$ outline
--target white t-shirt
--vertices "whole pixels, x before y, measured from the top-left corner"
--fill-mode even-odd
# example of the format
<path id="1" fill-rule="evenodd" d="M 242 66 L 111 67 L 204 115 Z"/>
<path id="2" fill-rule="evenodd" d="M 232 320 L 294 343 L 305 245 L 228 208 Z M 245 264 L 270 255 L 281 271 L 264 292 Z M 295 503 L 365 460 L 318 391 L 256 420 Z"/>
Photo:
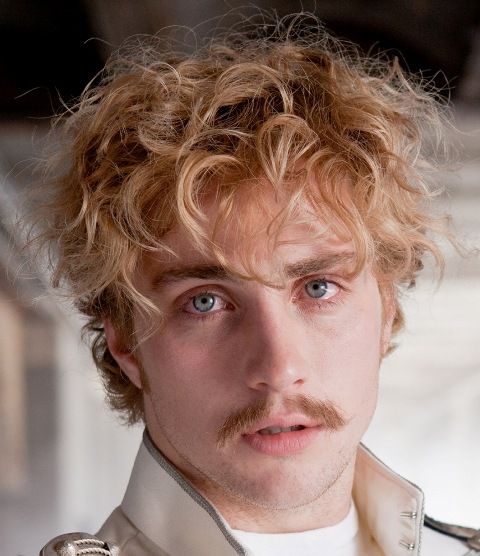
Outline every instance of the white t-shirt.
<path id="1" fill-rule="evenodd" d="M 379 556 L 383 555 L 375 542 L 367 531 L 359 525 L 358 515 L 355 506 L 352 501 L 350 510 L 346 518 L 334 526 L 294 533 L 278 533 L 270 534 L 247 532 L 233 529 L 232 532 L 241 544 L 250 549 L 255 556 Z"/>

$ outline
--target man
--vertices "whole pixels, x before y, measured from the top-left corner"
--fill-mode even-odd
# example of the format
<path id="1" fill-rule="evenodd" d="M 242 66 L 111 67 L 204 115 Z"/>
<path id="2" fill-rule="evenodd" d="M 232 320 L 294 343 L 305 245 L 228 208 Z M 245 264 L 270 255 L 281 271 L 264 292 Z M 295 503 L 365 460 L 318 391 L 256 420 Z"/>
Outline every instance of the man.
<path id="1" fill-rule="evenodd" d="M 424 517 L 422 491 L 387 468 L 360 444 L 376 406 L 379 367 L 403 321 L 397 295 L 401 288 L 413 285 L 425 255 L 432 254 L 441 266 L 442 258 L 432 234 L 446 232 L 442 222 L 425 211 L 430 170 L 422 138 L 441 125 L 442 111 L 432 98 L 404 76 L 400 68 L 362 59 L 318 30 L 302 40 L 280 25 L 274 30 L 217 40 L 190 57 L 150 48 L 112 60 L 100 86 L 87 91 L 65 125 L 66 171 L 52 182 L 52 194 L 45 212 L 43 239 L 56 246 L 53 284 L 65 283 L 82 314 L 88 315 L 94 357 L 102 375 L 110 404 L 131 422 L 145 421 L 146 430 L 125 497 L 95 537 L 77 533 L 53 539 L 41 554 L 224 555 L 464 555 L 480 551 L 478 531 L 447 526 Z"/>

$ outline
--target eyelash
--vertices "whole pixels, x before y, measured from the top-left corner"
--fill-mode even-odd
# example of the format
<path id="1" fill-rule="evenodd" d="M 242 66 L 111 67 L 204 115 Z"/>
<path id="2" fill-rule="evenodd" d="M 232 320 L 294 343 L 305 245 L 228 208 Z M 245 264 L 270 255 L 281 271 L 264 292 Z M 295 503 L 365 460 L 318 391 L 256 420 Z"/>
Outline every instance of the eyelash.
<path id="1" fill-rule="evenodd" d="M 223 299 L 221 294 L 211 290 L 206 289 L 189 296 L 187 300 L 181 305 L 182 313 L 182 317 L 189 319 L 194 319 L 203 322 L 212 319 L 217 318 L 218 314 L 222 312 L 222 310 L 218 310 L 204 313 L 191 313 L 183 309 L 197 297 L 204 295 L 210 295 Z M 331 307 L 338 305 L 343 302 L 343 298 L 342 293 L 346 291 L 346 288 L 342 286 L 337 282 L 324 277 L 310 278 L 303 282 L 303 288 L 309 283 L 315 281 L 323 281 L 333 285 L 338 288 L 338 292 L 331 297 L 322 301 L 322 298 L 318 298 L 318 300 L 315 304 L 317 309 L 321 310 L 325 310 Z M 295 300 L 299 298 L 297 295 L 292 298 Z M 310 298 L 314 301 L 316 298 Z"/>
<path id="2" fill-rule="evenodd" d="M 192 318 L 203 322 L 217 317 L 221 310 L 216 310 L 211 312 L 201 313 L 191 313 L 187 311 L 183 311 L 183 315 L 185 318 L 192 319 Z M 209 290 L 205 290 L 197 293 L 189 297 L 187 302 L 182 305 L 183 309 L 187 304 L 192 302 L 194 298 L 204 295 L 209 295 L 217 297 L 223 299 L 222 295 L 214 291 Z"/>

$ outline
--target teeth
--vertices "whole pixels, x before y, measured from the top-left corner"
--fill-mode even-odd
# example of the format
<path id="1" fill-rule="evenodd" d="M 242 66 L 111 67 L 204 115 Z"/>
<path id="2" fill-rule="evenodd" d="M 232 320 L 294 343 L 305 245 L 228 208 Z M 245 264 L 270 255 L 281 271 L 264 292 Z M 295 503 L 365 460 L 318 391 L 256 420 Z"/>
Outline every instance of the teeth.
<path id="1" fill-rule="evenodd" d="M 269 427 L 259 430 L 258 433 L 262 435 L 271 435 L 278 434 L 282 432 L 289 432 L 301 430 L 306 427 L 299 425 L 293 425 L 295 426 L 285 427 Z"/>

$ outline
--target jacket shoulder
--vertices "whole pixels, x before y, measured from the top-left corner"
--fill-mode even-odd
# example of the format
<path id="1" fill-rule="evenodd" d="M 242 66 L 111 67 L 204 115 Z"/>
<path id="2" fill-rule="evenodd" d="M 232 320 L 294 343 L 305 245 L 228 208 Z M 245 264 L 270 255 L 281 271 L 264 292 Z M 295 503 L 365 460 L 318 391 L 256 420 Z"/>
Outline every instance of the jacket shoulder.
<path id="1" fill-rule="evenodd" d="M 168 556 L 170 555 L 158 546 L 136 527 L 127 517 L 124 513 L 121 507 L 117 507 L 107 519 L 97 534 L 100 538 L 113 540 L 120 549 L 120 556 Z"/>
<path id="2" fill-rule="evenodd" d="M 423 548 L 426 552 L 425 556 L 429 556 L 431 550 L 431 554 L 444 554 L 447 556 L 462 556 L 468 553 L 469 555 L 480 554 L 480 530 L 446 523 L 434 519 L 425 515 L 424 526 L 423 543 Z"/>
<path id="3" fill-rule="evenodd" d="M 90 534 L 81 532 L 73 532 L 58 536 L 49 541 L 40 551 L 40 556 L 76 556 L 80 554 L 88 554 L 92 556 L 119 556 L 120 553 L 117 545 Z"/>

